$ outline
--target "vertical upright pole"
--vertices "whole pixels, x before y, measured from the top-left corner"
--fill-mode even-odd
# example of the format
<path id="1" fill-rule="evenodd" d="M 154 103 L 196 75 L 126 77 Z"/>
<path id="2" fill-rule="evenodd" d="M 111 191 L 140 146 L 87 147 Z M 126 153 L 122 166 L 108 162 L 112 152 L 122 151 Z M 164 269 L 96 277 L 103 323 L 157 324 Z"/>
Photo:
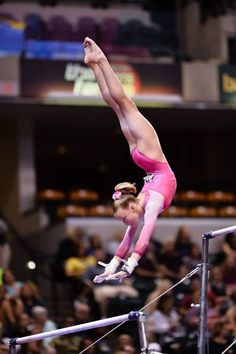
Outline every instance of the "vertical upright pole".
<path id="1" fill-rule="evenodd" d="M 207 321 L 208 299 L 207 294 L 208 282 L 209 262 L 208 264 L 209 252 L 209 240 L 218 236 L 226 235 L 228 233 L 236 231 L 236 225 L 233 226 L 213 231 L 208 232 L 202 235 L 202 257 L 201 280 L 201 284 L 200 307 L 200 316 L 199 327 L 198 350 L 198 354 L 206 354 L 206 347 L 208 338 L 207 327 Z"/>
<path id="2" fill-rule="evenodd" d="M 138 328 L 140 344 L 141 352 L 143 354 L 143 353 L 147 353 L 148 346 L 146 332 L 145 323 L 146 317 L 145 319 L 145 314 L 142 312 L 140 312 L 140 315 L 138 319 Z"/>
<path id="3" fill-rule="evenodd" d="M 209 238 L 207 234 L 205 234 L 204 236 L 203 234 L 202 245 L 202 257 L 201 278 L 201 282 L 200 305 L 200 315 L 199 326 L 198 349 L 198 354 L 205 354 L 206 352 L 207 334 L 207 317 L 208 301 L 207 297 L 208 279 L 208 272 L 209 266 L 208 261 L 209 255 L 208 257 L 209 247 Z"/>
<path id="4" fill-rule="evenodd" d="M 16 354 L 16 339 L 14 338 L 12 339 L 10 339 L 9 342 L 9 354 Z"/>

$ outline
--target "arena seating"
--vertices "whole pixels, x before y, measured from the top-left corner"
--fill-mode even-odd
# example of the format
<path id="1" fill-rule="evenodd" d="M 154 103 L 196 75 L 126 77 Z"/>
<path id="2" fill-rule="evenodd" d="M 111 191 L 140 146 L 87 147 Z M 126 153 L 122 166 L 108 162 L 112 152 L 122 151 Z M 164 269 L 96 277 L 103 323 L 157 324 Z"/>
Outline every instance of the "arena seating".
<path id="1" fill-rule="evenodd" d="M 161 214 L 161 217 L 166 218 L 184 218 L 189 217 L 200 218 L 198 217 L 209 218 L 216 217 L 227 218 L 236 216 L 236 206 L 234 193 L 226 191 L 213 191 L 207 192 L 192 190 L 183 191 L 177 192 L 171 206 Z M 38 195 L 39 203 L 46 206 L 45 210 L 57 215 L 60 220 L 70 216 L 97 217 L 109 217 L 113 216 L 112 205 L 111 201 L 102 201 L 98 193 L 95 191 L 82 188 L 78 188 L 70 191 L 69 193 L 53 189 L 48 189 L 40 191 Z"/>
<path id="2" fill-rule="evenodd" d="M 0 13 L 0 49 L 8 51 L 26 54 L 26 57 L 48 58 L 51 59 L 56 57 L 50 53 L 56 50 L 55 46 L 61 44 L 61 53 L 69 49 L 62 45 L 64 43 L 73 43 L 81 44 L 86 36 L 93 38 L 100 45 L 107 55 L 119 55 L 131 57 L 149 58 L 159 56 L 170 56 L 175 58 L 177 54 L 177 46 L 176 33 L 161 27 L 156 23 L 148 25 L 137 19 L 130 19 L 122 22 L 117 18 L 108 16 L 99 21 L 91 16 L 79 16 L 75 24 L 72 24 L 69 19 L 61 15 L 52 16 L 46 20 L 40 15 L 36 13 L 27 13 L 24 17 L 24 22 L 25 28 L 21 33 L 17 32 L 10 27 L 7 21 L 17 21 L 14 16 L 8 13 Z M 33 46 L 38 49 L 32 54 L 32 50 Z M 48 50 L 45 50 L 43 43 L 45 41 Z M 31 46 L 30 51 L 29 55 L 29 46 Z"/>

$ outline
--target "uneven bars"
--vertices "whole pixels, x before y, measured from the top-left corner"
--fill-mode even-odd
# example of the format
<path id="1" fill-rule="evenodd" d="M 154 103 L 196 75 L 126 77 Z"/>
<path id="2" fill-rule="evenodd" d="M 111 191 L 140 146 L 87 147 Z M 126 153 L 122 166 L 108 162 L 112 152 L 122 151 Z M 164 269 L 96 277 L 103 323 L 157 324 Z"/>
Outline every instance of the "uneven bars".
<path id="1" fill-rule="evenodd" d="M 10 345 L 16 345 L 23 344 L 28 342 L 40 340 L 51 337 L 68 334 L 82 331 L 100 327 L 111 325 L 127 321 L 136 320 L 141 316 L 140 312 L 136 311 L 132 311 L 128 314 L 122 315 L 99 320 L 73 326 L 63 328 L 46 332 L 44 333 L 39 333 L 19 338 L 10 339 L 9 342 Z"/>
<path id="2" fill-rule="evenodd" d="M 236 231 L 236 225 L 234 226 L 233 226 L 217 230 L 213 231 L 210 231 L 203 234 L 203 237 L 208 238 L 214 238 L 218 236 L 221 236 L 226 234 L 231 233 Z"/>

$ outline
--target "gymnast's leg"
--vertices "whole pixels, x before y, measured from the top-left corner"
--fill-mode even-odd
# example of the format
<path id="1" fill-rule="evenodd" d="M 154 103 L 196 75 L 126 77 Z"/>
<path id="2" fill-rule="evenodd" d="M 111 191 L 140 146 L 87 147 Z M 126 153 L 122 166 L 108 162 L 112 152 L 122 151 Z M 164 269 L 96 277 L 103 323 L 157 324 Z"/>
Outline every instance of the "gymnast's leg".
<path id="1" fill-rule="evenodd" d="M 96 57 L 95 56 L 96 53 L 93 48 L 91 44 L 91 40 L 86 40 L 85 38 L 84 45 L 85 56 L 84 61 L 93 71 L 101 93 L 104 100 L 114 111 L 118 117 L 121 129 L 131 149 L 133 149 L 136 145 L 136 141 L 130 130 L 125 118 L 119 106 L 110 95 L 110 92 L 106 82 L 102 71 L 99 66 L 95 61 Z"/>
<path id="2" fill-rule="evenodd" d="M 125 129 L 129 131 L 128 141 L 131 152 L 136 145 L 140 151 L 149 157 L 161 161 L 166 161 L 165 157 L 162 151 L 158 137 L 153 127 L 139 111 L 134 103 L 129 96 L 127 96 L 118 78 L 112 69 L 105 55 L 92 39 L 86 38 L 85 43 L 90 48 L 90 52 L 85 58 L 85 62 L 94 63 L 98 65 L 102 73 L 108 91 L 113 103 L 106 102 L 117 112 L 114 108 L 114 103 L 116 104 L 116 110 L 119 106 L 119 116 L 117 113 L 120 123 L 124 123 L 124 119 L 127 125 Z M 124 135 L 127 137 L 121 125 Z M 129 139 L 131 135 L 133 139 Z"/>

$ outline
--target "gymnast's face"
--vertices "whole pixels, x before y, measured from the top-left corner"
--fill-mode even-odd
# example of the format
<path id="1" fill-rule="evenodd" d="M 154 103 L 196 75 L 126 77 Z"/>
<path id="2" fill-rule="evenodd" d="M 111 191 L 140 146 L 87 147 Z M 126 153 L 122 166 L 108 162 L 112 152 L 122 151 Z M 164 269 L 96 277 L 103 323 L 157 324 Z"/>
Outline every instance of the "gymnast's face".
<path id="1" fill-rule="evenodd" d="M 139 223 L 140 219 L 140 215 L 138 211 L 138 204 L 131 202 L 133 203 L 130 203 L 128 208 L 121 208 L 120 206 L 114 214 L 114 217 L 119 220 L 123 222 L 126 225 L 130 225 L 128 226 L 134 225 Z"/>

